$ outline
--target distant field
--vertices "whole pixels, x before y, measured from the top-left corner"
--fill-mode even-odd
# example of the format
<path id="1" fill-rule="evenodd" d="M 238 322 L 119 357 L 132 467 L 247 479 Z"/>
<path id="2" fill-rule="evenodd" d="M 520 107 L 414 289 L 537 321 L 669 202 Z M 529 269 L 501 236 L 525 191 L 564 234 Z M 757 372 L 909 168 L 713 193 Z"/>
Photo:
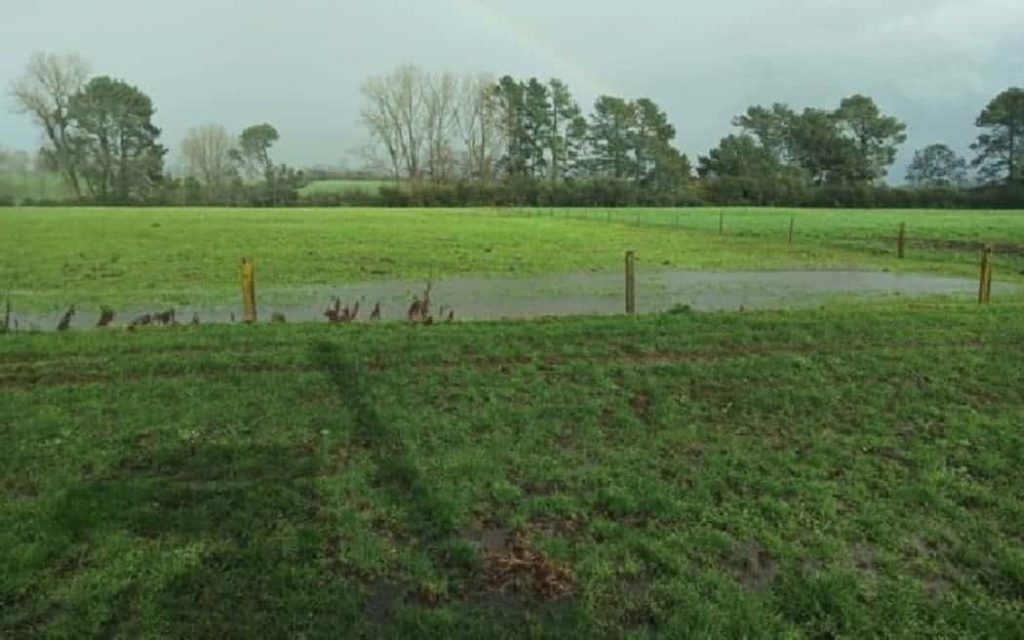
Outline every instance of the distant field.
<path id="1" fill-rule="evenodd" d="M 908 309 L 708 314 L 427 326 L 259 325 L 0 336 L 0 637 L 551 637 L 721 638 L 1016 637 L 1024 614 L 1024 326 L 1018 308 L 964 306 L 933 311 Z"/>
<path id="2" fill-rule="evenodd" d="M 9 293 L 17 309 L 50 311 L 74 303 L 93 306 L 217 304 L 237 300 L 239 258 L 249 255 L 256 259 L 261 300 L 307 300 L 309 286 L 389 279 L 435 279 L 472 274 L 513 276 L 617 271 L 627 248 L 638 252 L 640 269 L 754 269 L 869 268 L 975 277 L 982 243 L 997 244 L 996 282 L 1024 283 L 1024 214 L 1017 212 L 687 209 L 676 210 L 504 209 L 255 209 L 174 209 L 35 208 L 0 210 L 0 294 Z M 895 235 L 901 220 L 908 224 L 908 254 L 906 260 L 895 259 Z M 794 243 L 786 242 L 790 217 L 796 218 Z M 720 212 L 725 232 L 718 234 Z"/>
<path id="3" fill-rule="evenodd" d="M 0 173 L 0 198 L 10 198 L 17 202 L 27 199 L 58 199 L 67 196 L 66 189 L 59 176 L 55 174 L 42 174 L 28 173 L 24 174 Z"/>
<path id="4" fill-rule="evenodd" d="M 395 183 L 391 181 L 377 180 L 319 180 L 311 183 L 299 190 L 300 196 L 304 196 L 324 194 L 331 194 L 351 192 L 361 192 L 376 193 L 381 186 L 393 186 Z"/>

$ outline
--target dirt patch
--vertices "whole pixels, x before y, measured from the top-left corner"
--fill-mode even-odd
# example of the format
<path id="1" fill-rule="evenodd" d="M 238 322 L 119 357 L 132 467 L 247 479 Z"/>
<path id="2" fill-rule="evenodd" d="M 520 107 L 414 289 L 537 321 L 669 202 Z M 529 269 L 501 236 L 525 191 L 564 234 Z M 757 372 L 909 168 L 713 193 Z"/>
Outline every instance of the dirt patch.
<path id="1" fill-rule="evenodd" d="M 751 541 L 740 546 L 729 560 L 729 565 L 735 578 L 747 589 L 757 592 L 764 591 L 770 587 L 778 572 L 777 562 L 767 550 L 758 543 Z"/>
<path id="2" fill-rule="evenodd" d="M 862 543 L 858 543 L 853 545 L 851 553 L 854 564 L 861 571 L 872 576 L 876 576 L 878 572 L 876 561 L 876 555 L 874 550 L 871 546 Z"/>
<path id="3" fill-rule="evenodd" d="M 512 530 L 502 525 L 492 523 L 473 529 L 463 530 L 460 535 L 475 548 L 485 555 L 507 552 L 510 548 L 515 534 Z"/>
<path id="4" fill-rule="evenodd" d="M 568 566 L 552 561 L 544 554 L 529 547 L 525 538 L 517 535 L 508 541 L 506 549 L 487 554 L 485 564 L 485 573 L 488 585 L 499 592 L 510 592 L 529 594 L 539 598 L 556 599 L 571 596 L 575 590 L 575 576 Z"/>
<path id="5" fill-rule="evenodd" d="M 650 395 L 642 392 L 637 392 L 632 397 L 630 403 L 633 411 L 637 417 L 644 421 L 648 420 L 652 399 Z"/>
<path id="6" fill-rule="evenodd" d="M 367 586 L 368 593 L 363 612 L 364 618 L 378 625 L 388 625 L 392 623 L 396 612 L 402 607 L 409 592 L 405 585 L 384 579 L 376 579 Z"/>

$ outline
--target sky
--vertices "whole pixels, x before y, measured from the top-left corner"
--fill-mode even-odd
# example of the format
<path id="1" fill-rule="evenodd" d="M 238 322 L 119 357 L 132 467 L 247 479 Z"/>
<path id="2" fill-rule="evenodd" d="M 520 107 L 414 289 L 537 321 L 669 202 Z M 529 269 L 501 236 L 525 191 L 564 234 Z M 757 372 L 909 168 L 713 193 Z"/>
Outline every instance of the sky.
<path id="1" fill-rule="evenodd" d="M 367 77 L 408 61 L 430 70 L 564 79 L 586 113 L 599 94 L 651 98 L 666 111 L 677 130 L 676 145 L 695 161 L 732 130 L 730 119 L 751 104 L 787 103 L 793 107 L 834 108 L 843 96 L 862 92 L 908 124 L 909 137 L 889 178 L 899 183 L 914 149 L 942 141 L 968 156 L 976 116 L 990 99 L 1010 86 L 1024 86 L 1024 0 L 637 0 L 610 2 L 603 0 L 178 0 L 5 0 L 0 27 L 0 87 L 8 88 L 33 52 L 76 52 L 88 59 L 94 72 L 129 80 L 153 98 L 172 165 L 183 135 L 193 126 L 219 123 L 234 132 L 262 121 L 272 122 L 282 135 L 272 157 L 295 166 L 360 164 L 357 150 L 368 142 L 359 120 L 361 82 Z M 15 113 L 7 90 L 0 114 L 0 148 L 37 149 L 41 137 L 27 117 Z"/>

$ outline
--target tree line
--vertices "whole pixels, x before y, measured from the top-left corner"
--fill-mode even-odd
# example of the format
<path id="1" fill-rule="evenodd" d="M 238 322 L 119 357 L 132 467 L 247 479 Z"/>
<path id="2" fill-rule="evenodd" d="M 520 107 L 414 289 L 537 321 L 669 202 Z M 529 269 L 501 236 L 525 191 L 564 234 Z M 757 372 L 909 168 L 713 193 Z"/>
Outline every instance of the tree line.
<path id="1" fill-rule="evenodd" d="M 289 204 L 297 199 L 295 188 L 303 182 L 301 172 L 272 162 L 268 153 L 279 135 L 272 125 L 264 123 L 247 127 L 237 138 L 229 135 L 223 127 L 210 126 L 191 129 L 182 142 L 181 150 L 185 166 L 180 178 L 165 171 L 166 148 L 159 141 L 161 130 L 151 122 L 156 111 L 151 99 L 136 86 L 108 76 L 91 76 L 88 64 L 78 55 L 38 54 L 31 57 L 22 76 L 13 83 L 11 92 L 16 108 L 33 119 L 45 140 L 38 154 L 37 164 L 61 175 L 73 202 L 95 204 L 215 204 L 248 205 Z"/>
<path id="2" fill-rule="evenodd" d="M 408 64 L 365 80 L 361 118 L 372 143 L 367 149 L 367 171 L 395 182 L 378 191 L 299 196 L 298 190 L 311 176 L 271 160 L 270 151 L 280 135 L 268 122 L 253 125 L 234 135 L 216 124 L 191 129 L 180 144 L 181 170 L 167 171 L 159 129 L 153 125 L 154 104 L 141 90 L 119 79 L 90 75 L 87 63 L 75 55 L 36 54 L 11 89 L 16 106 L 34 119 L 44 137 L 39 162 L 61 175 L 75 201 L 116 204 L 316 205 L 349 204 L 401 206 L 519 205 L 597 206 L 726 204 L 820 206 L 1024 206 L 1024 88 L 1011 88 L 993 98 L 974 122 L 981 131 L 971 148 L 975 155 L 970 162 L 938 142 L 916 152 L 905 176 L 909 187 L 891 188 L 884 181 L 906 136 L 906 124 L 882 111 L 868 95 L 851 95 L 831 109 L 753 105 L 731 121 L 736 130 L 693 164 L 673 143 L 676 132 L 665 111 L 651 99 L 600 95 L 586 114 L 564 81 L 429 72 Z"/>

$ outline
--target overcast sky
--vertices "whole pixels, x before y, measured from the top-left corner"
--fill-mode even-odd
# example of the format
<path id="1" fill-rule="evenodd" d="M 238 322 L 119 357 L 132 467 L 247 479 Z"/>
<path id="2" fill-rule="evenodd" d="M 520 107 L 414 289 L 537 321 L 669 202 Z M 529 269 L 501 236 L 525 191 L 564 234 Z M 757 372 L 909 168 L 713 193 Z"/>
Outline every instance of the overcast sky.
<path id="1" fill-rule="evenodd" d="M 6 89 L 34 51 L 77 51 L 89 60 L 95 72 L 126 79 L 153 97 L 165 144 L 176 158 L 180 139 L 189 126 L 216 123 L 235 131 L 262 120 L 272 122 L 282 135 L 274 159 L 301 166 L 339 163 L 366 140 L 359 122 L 360 84 L 365 77 L 408 61 L 432 70 L 475 71 L 566 79 L 586 112 L 599 93 L 651 98 L 665 109 L 678 130 L 677 145 L 695 160 L 731 130 L 730 119 L 751 104 L 781 101 L 794 106 L 834 107 L 845 94 L 865 93 L 909 125 L 909 139 L 890 178 L 902 180 L 903 167 L 916 147 L 943 141 L 965 153 L 975 134 L 973 120 L 989 99 L 1008 87 L 1024 85 L 1024 0 L 628 0 L 241 0 L 232 3 L 221 0 L 4 0 L 0 41 L 0 82 Z M 27 118 L 0 108 L 0 147 L 37 148 L 40 137 Z"/>

